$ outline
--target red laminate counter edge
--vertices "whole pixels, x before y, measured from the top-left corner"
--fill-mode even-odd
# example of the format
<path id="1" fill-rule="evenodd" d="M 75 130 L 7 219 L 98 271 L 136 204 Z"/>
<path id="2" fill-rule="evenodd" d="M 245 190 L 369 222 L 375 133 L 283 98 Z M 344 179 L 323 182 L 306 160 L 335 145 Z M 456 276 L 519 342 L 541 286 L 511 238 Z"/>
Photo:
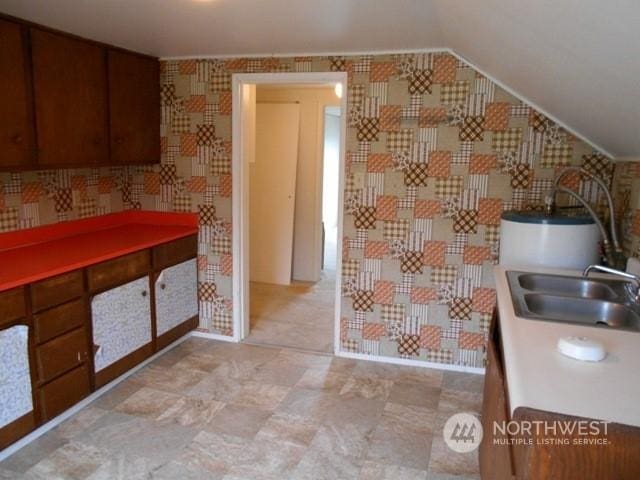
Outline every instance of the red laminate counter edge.
<path id="1" fill-rule="evenodd" d="M 6 290 L 111 259 L 197 233 L 198 229 L 198 214 L 186 213 L 172 213 L 131 210 L 116 213 L 10 232 L 0 234 L 0 291 Z"/>

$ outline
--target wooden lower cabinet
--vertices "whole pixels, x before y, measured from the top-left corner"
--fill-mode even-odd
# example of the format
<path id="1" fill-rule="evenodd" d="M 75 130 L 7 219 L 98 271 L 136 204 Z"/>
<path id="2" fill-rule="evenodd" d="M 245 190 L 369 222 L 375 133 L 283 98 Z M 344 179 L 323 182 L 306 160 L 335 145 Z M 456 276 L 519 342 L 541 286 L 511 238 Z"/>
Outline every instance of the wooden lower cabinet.
<path id="1" fill-rule="evenodd" d="M 483 395 L 483 412 L 482 416 L 483 438 L 480 448 L 480 468 L 483 479 L 511 479 L 514 475 L 512 463 L 511 447 L 505 442 L 509 440 L 494 429 L 494 422 L 508 422 L 508 408 L 505 388 L 503 364 L 500 349 L 500 337 L 496 319 L 494 320 L 490 333 L 490 339 L 487 350 L 487 362 Z"/>
<path id="2" fill-rule="evenodd" d="M 0 293 L 0 358 L 5 362 L 0 369 L 0 450 L 6 447 L 64 411 L 198 326 L 197 275 L 197 236 L 193 235 L 74 271 Z"/>
<path id="3" fill-rule="evenodd" d="M 512 414 L 508 402 L 508 386 L 506 381 L 498 318 L 494 317 L 490 331 L 487 358 L 482 415 L 483 437 L 479 453 L 481 479 L 486 480 L 637 480 L 640 476 L 640 428 L 608 422 L 606 434 L 590 435 L 588 439 L 577 434 L 565 436 L 544 436 L 544 430 L 531 429 L 532 434 L 523 434 L 516 438 L 500 434 L 500 430 L 494 430 L 494 423 L 510 422 L 521 425 L 547 424 L 552 425 L 556 422 L 566 425 L 573 422 L 589 422 L 595 420 L 522 407 L 518 407 Z M 575 445 L 586 440 L 591 441 L 590 445 Z M 560 438 L 568 444 L 557 444 Z"/>
<path id="4" fill-rule="evenodd" d="M 90 373 L 89 368 L 86 363 L 65 374 L 48 383 L 44 386 L 38 389 L 38 394 L 43 420 L 46 421 L 53 418 L 78 402 L 90 394 L 91 390 L 90 385 Z"/>

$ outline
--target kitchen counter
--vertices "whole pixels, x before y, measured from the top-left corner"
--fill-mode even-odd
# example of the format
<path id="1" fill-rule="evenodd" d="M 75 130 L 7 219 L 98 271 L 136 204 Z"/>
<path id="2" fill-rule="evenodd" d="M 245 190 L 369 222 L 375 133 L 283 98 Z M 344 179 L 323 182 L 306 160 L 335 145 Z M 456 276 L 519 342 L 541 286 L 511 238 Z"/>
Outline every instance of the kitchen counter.
<path id="1" fill-rule="evenodd" d="M 525 319 L 515 315 L 505 271 L 510 270 L 497 265 L 494 269 L 509 405 L 512 415 L 518 407 L 525 407 L 563 414 L 597 419 L 640 427 L 640 333 L 602 328 Z M 588 337 L 604 344 L 607 356 L 603 361 L 594 363 L 575 360 L 560 354 L 556 349 L 558 338 L 571 335 Z M 580 275 L 574 271 L 529 268 L 525 271 L 571 275 Z"/>
<path id="2" fill-rule="evenodd" d="M 126 211 L 117 213 L 0 234 L 0 291 L 8 289 L 67 272 L 197 233 L 198 229 L 197 215 L 188 213 L 171 213 L 140 211 Z"/>

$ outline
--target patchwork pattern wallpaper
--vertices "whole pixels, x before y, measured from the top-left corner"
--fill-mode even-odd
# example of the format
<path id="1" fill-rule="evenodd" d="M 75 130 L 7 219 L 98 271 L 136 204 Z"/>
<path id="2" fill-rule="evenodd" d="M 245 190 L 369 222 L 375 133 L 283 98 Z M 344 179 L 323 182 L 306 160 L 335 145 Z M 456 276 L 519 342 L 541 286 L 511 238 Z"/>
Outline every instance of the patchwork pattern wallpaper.
<path id="1" fill-rule="evenodd" d="M 624 249 L 626 255 L 640 258 L 640 162 L 618 162 L 616 166 L 614 180 L 614 199 L 618 224 L 618 228 L 621 233 L 621 239 Z"/>
<path id="2" fill-rule="evenodd" d="M 199 212 L 200 216 L 199 268 L 200 329 L 224 335 L 232 335 L 231 308 L 231 73 L 348 71 L 345 204 L 343 248 L 341 346 L 343 351 L 476 367 L 483 367 L 488 325 L 496 302 L 492 273 L 498 250 L 500 214 L 503 210 L 538 206 L 558 170 L 567 165 L 581 165 L 611 181 L 613 166 L 603 156 L 454 57 L 445 53 L 340 57 L 298 57 L 167 61 L 161 66 L 162 138 L 162 166 L 1 175 L 0 230 L 6 230 L 130 208 Z M 596 201 L 599 195 L 590 182 L 573 175 L 565 181 Z"/>
<path id="3" fill-rule="evenodd" d="M 88 217 L 140 207 L 139 202 L 135 201 L 140 190 L 133 183 L 134 167 L 113 167 L 38 171 L 15 173 L 0 172 L 0 232 L 29 228 L 41 225 Z"/>

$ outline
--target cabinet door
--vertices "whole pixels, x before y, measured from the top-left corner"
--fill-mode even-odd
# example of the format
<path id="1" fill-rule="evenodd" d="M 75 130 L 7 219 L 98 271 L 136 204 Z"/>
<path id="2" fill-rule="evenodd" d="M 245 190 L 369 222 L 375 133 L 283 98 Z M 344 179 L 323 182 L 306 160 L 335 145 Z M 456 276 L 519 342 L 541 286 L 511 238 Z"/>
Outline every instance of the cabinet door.
<path id="1" fill-rule="evenodd" d="M 0 156 L 0 169 L 6 169 L 12 167 L 26 167 L 33 164 L 34 155 L 34 145 L 30 71 L 26 53 L 23 29 L 20 25 L 0 19 L 0 119 L 0 148 L 2 152 Z"/>
<path id="2" fill-rule="evenodd" d="M 33 415 L 27 417 L 28 422 L 24 421 L 26 415 L 33 411 L 33 406 L 28 347 L 28 327 L 24 325 L 18 325 L 1 331 L 0 333 L 0 449 L 22 436 L 33 426 Z"/>
<path id="3" fill-rule="evenodd" d="M 149 291 L 149 277 L 143 277 L 95 296 L 91 303 L 94 348 L 95 352 L 94 363 L 96 373 L 111 365 L 152 341 L 150 300 Z"/>
<path id="4" fill-rule="evenodd" d="M 107 78 L 105 49 L 95 44 L 65 36 L 39 30 L 34 28 L 31 32 L 38 152 L 38 165 L 43 167 L 54 166 L 104 164 L 108 162 Z"/>
<path id="5" fill-rule="evenodd" d="M 160 159 L 160 93 L 159 64 L 158 60 L 126 52 L 108 50 L 110 121 L 111 161 L 115 163 L 129 164 L 134 163 L 158 163 Z"/>
<path id="6" fill-rule="evenodd" d="M 156 323 L 157 335 L 159 336 L 193 317 L 198 315 L 197 284 L 197 270 L 196 259 L 192 259 L 162 270 L 155 283 L 156 309 Z"/>

